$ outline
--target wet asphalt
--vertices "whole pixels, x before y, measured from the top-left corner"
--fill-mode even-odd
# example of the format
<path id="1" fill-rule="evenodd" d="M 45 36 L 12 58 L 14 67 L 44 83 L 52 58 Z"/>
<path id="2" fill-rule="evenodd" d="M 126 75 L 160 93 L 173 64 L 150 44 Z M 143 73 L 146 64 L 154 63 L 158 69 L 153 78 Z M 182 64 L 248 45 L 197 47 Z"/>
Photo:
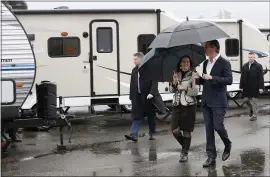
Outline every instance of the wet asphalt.
<path id="1" fill-rule="evenodd" d="M 269 100 L 261 102 L 259 116 L 258 120 L 253 122 L 249 121 L 248 112 L 246 109 L 232 108 L 228 111 L 228 117 L 225 121 L 225 125 L 232 142 L 232 150 L 230 158 L 224 162 L 221 159 L 224 145 L 216 133 L 216 146 L 218 151 L 217 164 L 215 167 L 204 169 L 202 165 L 206 159 L 205 148 L 206 144 L 205 139 L 205 130 L 203 124 L 196 124 L 195 130 L 192 134 L 192 142 L 188 162 L 184 163 L 179 163 L 180 153 L 180 146 L 174 139 L 169 130 L 169 121 L 163 122 L 158 122 L 156 140 L 150 141 L 147 134 L 148 129 L 146 120 L 140 128 L 141 136 L 137 143 L 126 141 L 123 135 L 129 133 L 130 125 L 130 119 L 123 118 L 118 115 L 98 117 L 94 117 L 90 119 L 81 121 L 74 121 L 73 131 L 70 143 L 68 140 L 70 132 L 65 128 L 65 140 L 68 150 L 64 152 L 60 152 L 56 151 L 56 147 L 59 142 L 59 132 L 58 128 L 51 129 L 49 132 L 28 132 L 24 131 L 19 135 L 23 138 L 23 143 L 14 143 L 8 150 L 8 157 L 2 158 L 1 165 L 2 176 L 24 175 L 25 176 L 88 176 L 270 176 L 269 163 L 270 109 Z"/>

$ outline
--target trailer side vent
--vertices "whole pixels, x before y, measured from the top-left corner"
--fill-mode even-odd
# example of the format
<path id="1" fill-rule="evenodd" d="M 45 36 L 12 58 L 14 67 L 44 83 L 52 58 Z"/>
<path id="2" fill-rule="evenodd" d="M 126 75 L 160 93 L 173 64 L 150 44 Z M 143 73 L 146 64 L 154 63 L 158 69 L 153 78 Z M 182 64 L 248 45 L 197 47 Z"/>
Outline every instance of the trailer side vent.
<path id="1" fill-rule="evenodd" d="M 225 48 L 226 56 L 231 57 L 235 57 L 239 56 L 240 49 L 239 40 L 235 38 L 229 38 L 231 39 L 226 39 L 225 42 Z"/>
<path id="2" fill-rule="evenodd" d="M 35 39 L 35 34 L 27 34 L 27 36 L 29 40 L 30 41 L 34 41 Z"/>

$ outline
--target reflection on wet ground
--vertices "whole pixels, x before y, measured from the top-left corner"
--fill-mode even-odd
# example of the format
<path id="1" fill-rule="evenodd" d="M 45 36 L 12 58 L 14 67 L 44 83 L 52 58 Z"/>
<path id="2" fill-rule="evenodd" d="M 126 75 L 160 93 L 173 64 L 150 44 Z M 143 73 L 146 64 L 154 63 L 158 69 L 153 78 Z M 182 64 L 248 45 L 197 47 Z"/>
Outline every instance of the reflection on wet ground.
<path id="1" fill-rule="evenodd" d="M 157 136 L 155 141 L 149 141 L 147 135 L 139 138 L 139 142 L 135 143 L 124 140 L 123 135 L 129 131 L 129 127 L 108 127 L 104 128 L 99 131 L 100 127 L 91 126 L 87 128 L 87 125 L 78 125 L 75 134 L 74 142 L 66 153 L 54 153 L 52 147 L 58 143 L 58 136 L 57 132 L 24 133 L 24 140 L 23 144 L 14 144 L 10 151 L 16 153 L 13 157 L 2 159 L 2 175 L 10 176 L 13 175 L 23 175 L 30 176 L 49 175 L 53 176 L 58 175 L 64 176 L 68 175 L 83 176 L 115 176 L 113 175 L 122 176 L 269 176 L 269 133 L 270 121 L 269 116 L 262 116 L 255 122 L 250 122 L 248 117 L 242 117 L 227 119 L 225 123 L 232 141 L 233 145 L 231 156 L 226 162 L 220 161 L 224 146 L 221 140 L 216 135 L 216 144 L 218 152 L 217 164 L 214 168 L 203 169 L 202 164 L 206 160 L 205 149 L 205 131 L 203 125 L 197 125 L 192 135 L 193 136 L 188 163 L 179 163 L 180 153 L 180 147 L 167 129 L 162 128 Z M 140 130 L 142 132 L 147 132 L 147 126 L 143 125 Z"/>
<path id="2" fill-rule="evenodd" d="M 251 150 L 247 150 L 240 153 L 241 163 L 240 165 L 234 165 L 234 164 L 227 166 L 223 166 L 223 171 L 225 176 L 262 176 L 264 175 L 265 159 L 266 155 L 264 151 L 260 149 L 253 149 Z"/>

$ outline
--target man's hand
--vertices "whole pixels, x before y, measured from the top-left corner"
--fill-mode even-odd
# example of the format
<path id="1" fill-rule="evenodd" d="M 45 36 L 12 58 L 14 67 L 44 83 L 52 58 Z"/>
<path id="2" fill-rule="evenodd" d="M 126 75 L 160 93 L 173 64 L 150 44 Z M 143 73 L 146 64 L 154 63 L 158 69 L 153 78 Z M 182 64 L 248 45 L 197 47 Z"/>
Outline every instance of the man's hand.
<path id="1" fill-rule="evenodd" d="M 212 80 L 212 76 L 207 74 L 203 74 L 202 78 L 203 76 L 203 79 L 208 80 Z"/>
<path id="2" fill-rule="evenodd" d="M 260 94 L 263 93 L 263 89 L 259 89 L 259 92 Z"/>
<path id="3" fill-rule="evenodd" d="M 148 93 L 147 99 L 152 99 L 153 97 L 153 95 L 149 94 Z"/>

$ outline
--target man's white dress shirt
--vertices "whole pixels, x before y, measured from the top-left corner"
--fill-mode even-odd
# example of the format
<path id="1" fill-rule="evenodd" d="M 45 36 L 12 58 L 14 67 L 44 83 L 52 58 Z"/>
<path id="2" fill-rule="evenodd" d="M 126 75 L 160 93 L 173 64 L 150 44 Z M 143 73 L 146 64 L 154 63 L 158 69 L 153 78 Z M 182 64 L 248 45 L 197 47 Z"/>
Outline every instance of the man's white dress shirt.
<path id="1" fill-rule="evenodd" d="M 212 69 L 216 61 L 220 56 L 220 54 L 218 54 L 213 60 L 213 62 L 209 61 L 211 60 L 209 58 L 208 60 L 206 68 L 206 72 L 208 72 L 206 74 L 210 75 Z"/>

